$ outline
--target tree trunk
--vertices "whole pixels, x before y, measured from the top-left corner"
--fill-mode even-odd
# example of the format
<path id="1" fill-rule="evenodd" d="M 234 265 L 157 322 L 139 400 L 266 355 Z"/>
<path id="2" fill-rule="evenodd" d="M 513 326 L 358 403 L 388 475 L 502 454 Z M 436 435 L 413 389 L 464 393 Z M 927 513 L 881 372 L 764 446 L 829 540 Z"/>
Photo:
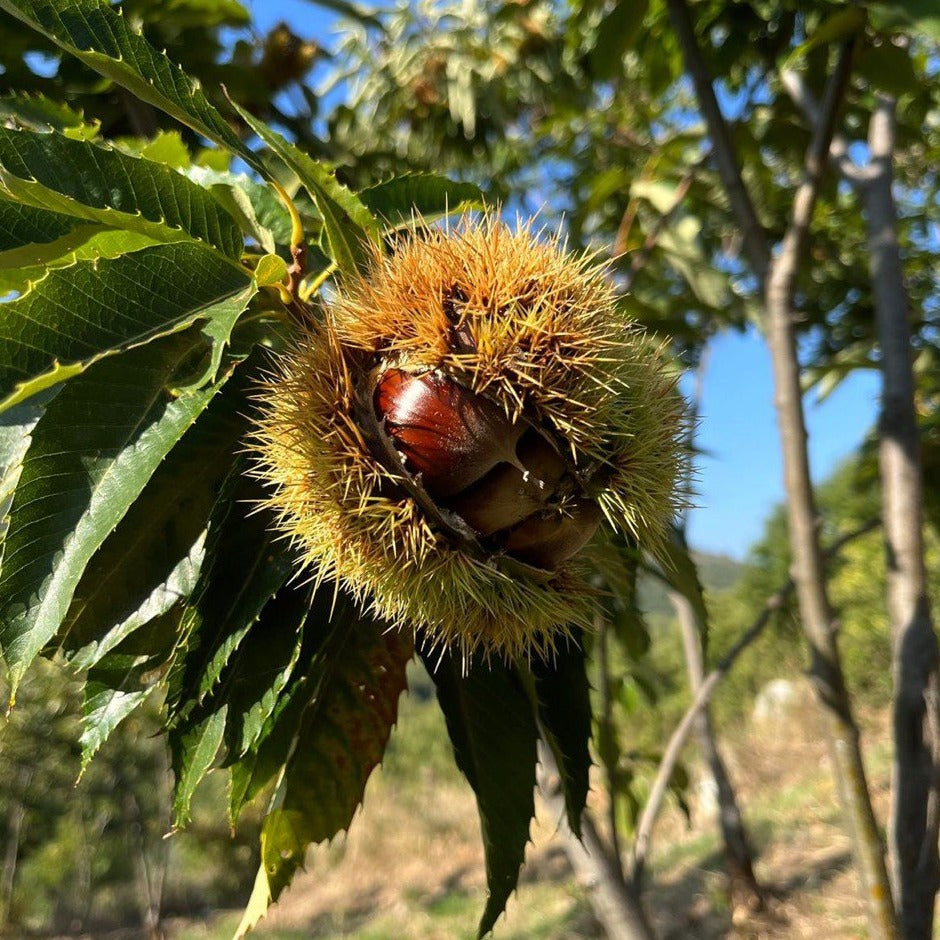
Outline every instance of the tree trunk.
<path id="1" fill-rule="evenodd" d="M 710 709 L 706 704 L 697 714 L 695 725 L 700 753 L 716 786 L 719 812 L 719 821 L 729 879 L 729 892 L 733 912 L 742 911 L 753 913 L 763 909 L 763 897 L 753 870 L 753 854 L 732 783 L 716 742 Z M 679 620 L 692 697 L 697 694 L 705 679 L 701 635 L 695 612 L 687 598 L 676 591 L 670 591 L 670 599 Z"/>
<path id="2" fill-rule="evenodd" d="M 887 604 L 893 639 L 893 720 L 895 749 L 892 770 L 892 797 L 889 826 L 892 883 L 905 940 L 928 940 L 932 935 L 935 895 L 938 887 L 937 810 L 937 691 L 938 647 L 927 596 L 923 539 L 922 488 L 908 305 L 897 233 L 897 217 L 892 188 L 896 101 L 879 94 L 869 127 L 870 170 L 864 190 L 872 284 L 881 353 L 883 383 L 879 449 L 883 523 L 887 562 Z"/>
<path id="3" fill-rule="evenodd" d="M 593 912 L 605 931 L 608 940 L 657 940 L 644 912 L 638 895 L 622 876 L 619 860 L 614 860 L 608 848 L 601 839 L 587 809 L 582 816 L 582 839 L 578 840 L 568 828 L 563 796 L 560 791 L 558 771 L 549 748 L 539 743 L 539 786 L 542 797 L 551 814 L 560 821 L 567 856 L 578 879 L 588 889 Z"/>
<path id="4" fill-rule="evenodd" d="M 810 676 L 823 711 L 831 757 L 844 814 L 853 842 L 854 855 L 867 909 L 871 940 L 892 940 L 898 936 L 883 850 L 872 808 L 861 753 L 859 733 L 853 717 L 838 650 L 819 537 L 819 522 L 811 483 L 795 328 L 796 313 L 793 304 L 798 267 L 806 244 L 813 211 L 832 136 L 837 105 L 849 73 L 850 48 L 844 47 L 830 82 L 806 160 L 806 177 L 794 196 L 793 215 L 780 251 L 771 266 L 765 293 L 774 376 L 775 398 L 782 446 L 792 562 L 802 624 L 811 652 Z"/>

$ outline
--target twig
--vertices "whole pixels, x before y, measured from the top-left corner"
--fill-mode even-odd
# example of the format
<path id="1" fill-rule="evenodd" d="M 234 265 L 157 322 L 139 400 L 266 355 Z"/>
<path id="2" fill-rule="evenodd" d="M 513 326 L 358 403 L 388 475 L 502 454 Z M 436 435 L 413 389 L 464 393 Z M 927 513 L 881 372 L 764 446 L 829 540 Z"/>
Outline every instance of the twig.
<path id="1" fill-rule="evenodd" d="M 600 605 L 597 605 L 594 622 L 598 645 L 599 689 L 601 713 L 605 736 L 613 735 L 613 726 L 608 649 L 608 639 L 609 625 Z M 608 821 L 612 854 L 612 865 L 619 879 L 623 882 L 622 856 L 618 825 L 618 795 L 616 770 L 607 760 L 603 761 L 609 800 L 608 811 Z"/>
<path id="2" fill-rule="evenodd" d="M 809 229 L 826 166 L 831 143 L 834 136 L 836 119 L 851 72 L 854 44 L 854 37 L 842 45 L 833 73 L 827 84 L 825 96 L 804 161 L 804 177 L 794 196 L 791 219 L 782 243 L 780 252 L 774 263 L 767 287 L 768 307 L 772 298 L 791 306 L 798 268 L 809 233 Z"/>
<path id="3" fill-rule="evenodd" d="M 690 12 L 685 0 L 667 0 L 668 11 L 675 29 L 686 67 L 694 84 L 699 105 L 705 119 L 713 146 L 717 168 L 734 214 L 742 230 L 744 246 L 749 255 L 751 266 L 762 287 L 770 266 L 771 252 L 766 233 L 757 216 L 753 201 L 745 186 L 728 125 L 720 109 L 708 69 L 697 42 Z"/>
<path id="4" fill-rule="evenodd" d="M 697 165 L 689 170 L 677 185 L 672 202 L 666 211 L 657 219 L 655 224 L 648 234 L 642 247 L 631 259 L 630 270 L 622 287 L 622 291 L 628 291 L 632 286 L 641 270 L 647 265 L 662 233 L 682 203 L 695 178 Z M 615 241 L 615 254 L 621 254 L 624 246 L 620 246 L 619 250 Z M 618 241 L 621 234 L 618 230 Z"/>
<path id="5" fill-rule="evenodd" d="M 633 877 L 638 886 L 642 879 L 653 830 L 676 765 L 699 712 L 708 704 L 718 684 L 745 650 L 760 636 L 775 611 L 780 610 L 795 587 L 791 576 L 780 588 L 767 598 L 759 614 L 753 622 L 741 635 L 703 680 L 681 720 L 673 732 L 664 751 L 647 800 L 638 822 L 633 849 Z M 825 552 L 826 560 L 832 559 L 849 543 L 879 526 L 879 519 L 871 519 L 862 525 L 837 539 Z"/>
<path id="6" fill-rule="evenodd" d="M 819 125 L 820 116 L 819 105 L 799 73 L 791 69 L 784 69 L 780 74 L 781 84 L 793 102 L 800 110 L 811 126 L 815 127 Z M 857 187 L 867 182 L 868 171 L 854 162 L 848 152 L 848 141 L 841 132 L 833 133 L 829 151 L 830 160 L 835 164 L 846 181 Z"/>
<path id="7" fill-rule="evenodd" d="M 579 880 L 587 889 L 592 908 L 609 940 L 655 940 L 655 935 L 643 910 L 638 892 L 623 877 L 620 865 L 600 836 L 589 811 L 584 809 L 581 820 L 582 838 L 578 839 L 568 828 L 563 796 L 557 783 L 560 773 L 551 751 L 543 738 L 539 744 L 539 760 L 538 783 L 542 797 L 552 815 L 559 820 L 567 857 Z"/>

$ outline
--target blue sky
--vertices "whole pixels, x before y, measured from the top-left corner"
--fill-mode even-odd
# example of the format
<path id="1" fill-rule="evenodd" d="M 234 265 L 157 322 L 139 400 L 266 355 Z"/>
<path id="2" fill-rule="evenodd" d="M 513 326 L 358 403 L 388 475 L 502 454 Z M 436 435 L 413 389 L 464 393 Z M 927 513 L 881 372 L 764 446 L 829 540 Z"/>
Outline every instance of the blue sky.
<path id="1" fill-rule="evenodd" d="M 689 533 L 692 544 L 701 549 L 742 557 L 761 533 L 763 522 L 773 506 L 783 500 L 783 469 L 773 399 L 772 372 L 769 352 L 762 338 L 753 332 L 744 335 L 733 333 L 719 335 L 710 346 L 704 382 L 698 445 L 707 455 L 698 459 L 697 506 L 690 515 Z M 820 404 L 811 392 L 805 399 L 812 475 L 816 483 L 823 481 L 841 461 L 857 448 L 877 418 L 879 379 L 874 370 L 852 374 Z"/>
<path id="2" fill-rule="evenodd" d="M 741 558 L 761 535 L 763 523 L 772 508 L 783 499 L 783 471 L 773 400 L 771 364 L 767 347 L 756 331 L 745 334 L 729 333 L 718 336 L 711 345 L 704 383 L 698 446 L 708 454 L 698 460 L 696 508 L 690 514 L 690 539 L 696 547 Z M 844 459 L 856 449 L 876 419 L 879 381 L 874 371 L 853 374 L 821 404 L 811 394 L 805 399 L 813 480 L 820 482 Z M 320 40 L 328 48 L 334 45 L 336 14 L 308 0 L 246 0 L 260 33 L 285 19 L 299 35 Z M 725 102 L 729 110 L 734 110 L 733 102 Z"/>

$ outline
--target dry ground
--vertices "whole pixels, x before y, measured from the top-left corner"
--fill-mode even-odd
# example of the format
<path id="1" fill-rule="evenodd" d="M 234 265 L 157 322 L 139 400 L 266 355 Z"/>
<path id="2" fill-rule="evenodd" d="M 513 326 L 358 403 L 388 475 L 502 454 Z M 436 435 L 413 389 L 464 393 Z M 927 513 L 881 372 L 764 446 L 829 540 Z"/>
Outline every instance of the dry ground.
<path id="1" fill-rule="evenodd" d="M 845 940 L 866 936 L 848 851 L 814 707 L 801 703 L 773 724 L 743 724 L 723 745 L 758 853 L 757 874 L 773 893 L 766 913 L 751 919 L 729 911 L 714 821 L 694 805 L 691 827 L 674 807 L 666 811 L 655 834 L 652 882 L 645 899 L 662 940 L 713 940 L 726 937 Z M 348 937 L 360 940 L 448 940 L 472 937 L 484 900 L 483 857 L 472 794 L 451 776 L 443 781 L 435 771 L 418 771 L 409 779 L 381 773 L 370 784 L 364 807 L 345 840 L 311 852 L 308 866 L 257 932 L 259 940 Z M 571 940 L 603 936 L 592 917 L 585 889 L 573 880 L 555 824 L 541 807 L 521 886 L 495 931 L 495 940 Z M 885 819 L 890 757 L 884 715 L 863 716 L 867 761 L 879 819 Z M 230 936 L 238 914 L 225 911 L 204 923 L 180 924 L 172 932 L 173 940 L 200 940 Z"/>

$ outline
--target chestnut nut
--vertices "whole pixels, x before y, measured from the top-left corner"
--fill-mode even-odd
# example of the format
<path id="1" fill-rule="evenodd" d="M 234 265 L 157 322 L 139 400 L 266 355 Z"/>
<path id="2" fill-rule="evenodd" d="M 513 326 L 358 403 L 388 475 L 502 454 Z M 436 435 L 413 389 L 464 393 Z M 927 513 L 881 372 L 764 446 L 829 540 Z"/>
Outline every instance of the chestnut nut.
<path id="1" fill-rule="evenodd" d="M 440 509 L 455 513 L 494 551 L 504 551 L 521 562 L 552 571 L 583 547 L 599 526 L 602 514 L 597 504 L 583 493 L 556 445 L 547 434 L 522 419 L 513 421 L 498 405 L 442 373 L 432 372 L 414 374 L 392 367 L 380 376 L 372 396 L 377 419 L 403 460 L 403 465 Z"/>

